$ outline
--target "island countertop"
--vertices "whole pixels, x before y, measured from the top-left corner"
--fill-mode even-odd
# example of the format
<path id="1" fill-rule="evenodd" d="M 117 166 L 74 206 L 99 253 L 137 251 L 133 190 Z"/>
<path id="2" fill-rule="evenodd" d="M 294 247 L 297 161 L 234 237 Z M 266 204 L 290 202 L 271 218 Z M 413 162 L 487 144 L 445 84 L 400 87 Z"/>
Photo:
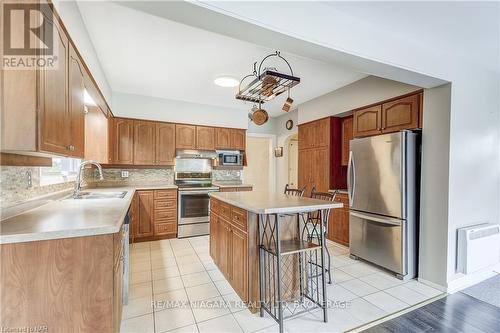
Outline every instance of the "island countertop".
<path id="1" fill-rule="evenodd" d="M 256 214 L 286 214 L 313 211 L 321 209 L 338 208 L 342 208 L 344 204 L 337 202 L 332 202 L 304 197 L 300 197 L 273 192 L 263 191 L 249 191 L 247 192 L 211 192 L 209 196 L 221 201 Z"/>

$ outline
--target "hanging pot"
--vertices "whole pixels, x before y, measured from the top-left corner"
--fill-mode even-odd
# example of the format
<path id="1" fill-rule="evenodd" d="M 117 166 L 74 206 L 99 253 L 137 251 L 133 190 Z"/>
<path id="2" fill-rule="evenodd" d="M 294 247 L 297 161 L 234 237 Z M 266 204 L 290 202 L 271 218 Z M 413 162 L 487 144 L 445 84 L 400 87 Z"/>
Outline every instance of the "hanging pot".
<path id="1" fill-rule="evenodd" d="M 269 117 L 267 111 L 266 111 L 263 109 L 260 108 L 255 111 L 254 111 L 252 115 L 252 119 L 255 124 L 260 126 L 261 125 L 265 124 L 268 121 Z"/>

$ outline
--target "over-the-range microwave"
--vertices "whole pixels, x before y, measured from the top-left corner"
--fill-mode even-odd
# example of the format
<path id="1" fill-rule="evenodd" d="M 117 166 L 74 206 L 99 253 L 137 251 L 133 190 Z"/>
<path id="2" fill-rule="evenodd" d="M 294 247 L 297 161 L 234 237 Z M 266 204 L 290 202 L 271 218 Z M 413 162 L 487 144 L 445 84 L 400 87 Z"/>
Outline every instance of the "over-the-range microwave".
<path id="1" fill-rule="evenodd" d="M 243 154 L 239 151 L 217 151 L 219 166 L 243 166 Z"/>

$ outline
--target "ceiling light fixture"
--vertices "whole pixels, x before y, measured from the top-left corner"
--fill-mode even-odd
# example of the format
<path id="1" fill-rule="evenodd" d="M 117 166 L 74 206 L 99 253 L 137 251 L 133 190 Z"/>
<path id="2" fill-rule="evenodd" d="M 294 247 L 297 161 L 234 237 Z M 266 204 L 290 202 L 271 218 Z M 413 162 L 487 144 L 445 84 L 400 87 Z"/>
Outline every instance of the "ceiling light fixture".
<path id="1" fill-rule="evenodd" d="M 239 81 L 237 79 L 230 76 L 219 76 L 221 77 L 217 77 L 214 81 L 215 84 L 221 87 L 235 87 L 239 85 Z"/>

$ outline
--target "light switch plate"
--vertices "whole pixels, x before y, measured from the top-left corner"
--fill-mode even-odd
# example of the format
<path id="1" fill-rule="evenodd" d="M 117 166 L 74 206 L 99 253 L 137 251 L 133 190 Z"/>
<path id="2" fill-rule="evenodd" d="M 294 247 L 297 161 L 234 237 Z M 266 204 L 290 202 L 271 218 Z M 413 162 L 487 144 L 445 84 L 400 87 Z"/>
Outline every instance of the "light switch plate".
<path id="1" fill-rule="evenodd" d="M 124 178 L 128 178 L 129 176 L 129 171 L 121 171 L 121 177 Z"/>

